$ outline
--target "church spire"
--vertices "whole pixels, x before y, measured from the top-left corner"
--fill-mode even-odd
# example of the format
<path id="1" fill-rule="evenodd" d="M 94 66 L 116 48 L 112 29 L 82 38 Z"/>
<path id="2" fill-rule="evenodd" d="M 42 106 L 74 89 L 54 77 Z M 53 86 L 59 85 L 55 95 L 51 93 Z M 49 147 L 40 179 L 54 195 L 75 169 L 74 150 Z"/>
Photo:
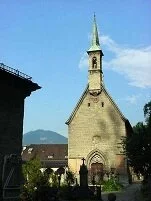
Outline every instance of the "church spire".
<path id="1" fill-rule="evenodd" d="M 102 62 L 102 56 L 104 56 L 102 51 L 100 47 L 99 38 L 97 27 L 95 15 L 94 14 L 93 28 L 92 37 L 91 46 L 89 50 L 87 52 L 89 56 L 89 66 L 88 75 L 89 91 L 97 92 L 97 93 L 101 91 L 101 86 L 103 82 Z"/>
<path id="2" fill-rule="evenodd" d="M 94 13 L 93 26 L 92 37 L 91 46 L 89 50 L 87 51 L 95 51 L 102 50 L 100 48 L 99 37 L 97 27 L 96 18 Z"/>

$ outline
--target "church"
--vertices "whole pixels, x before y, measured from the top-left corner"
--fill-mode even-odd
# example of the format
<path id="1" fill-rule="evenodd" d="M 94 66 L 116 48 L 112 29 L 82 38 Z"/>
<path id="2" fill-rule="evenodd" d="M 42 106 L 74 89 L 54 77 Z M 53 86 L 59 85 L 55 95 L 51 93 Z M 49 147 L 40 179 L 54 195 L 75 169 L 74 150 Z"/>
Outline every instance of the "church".
<path id="1" fill-rule="evenodd" d="M 106 172 L 111 172 L 117 174 L 123 179 L 128 181 L 128 169 L 126 157 L 123 153 L 122 149 L 121 140 L 126 136 L 131 134 L 132 128 L 128 120 L 124 116 L 106 89 L 105 84 L 103 81 L 103 73 L 102 60 L 104 55 L 100 45 L 98 32 L 96 20 L 95 15 L 94 18 L 91 45 L 87 52 L 88 56 L 88 61 L 89 65 L 88 70 L 88 83 L 85 89 L 78 102 L 66 123 L 68 126 L 68 166 L 78 177 L 80 165 L 83 163 L 81 159 L 85 160 L 85 164 L 87 165 L 89 174 L 89 179 L 92 180 L 92 177 L 97 176 L 101 177 Z"/>

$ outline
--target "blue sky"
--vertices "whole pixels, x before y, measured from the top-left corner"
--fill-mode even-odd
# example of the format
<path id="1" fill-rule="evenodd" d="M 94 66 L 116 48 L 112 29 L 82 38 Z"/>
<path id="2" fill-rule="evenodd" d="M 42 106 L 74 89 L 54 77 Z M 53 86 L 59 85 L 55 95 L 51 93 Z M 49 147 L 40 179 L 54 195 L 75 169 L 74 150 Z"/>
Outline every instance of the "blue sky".
<path id="1" fill-rule="evenodd" d="M 43 88 L 33 93 L 26 99 L 24 121 L 24 132 L 37 129 L 43 129 L 55 131 L 67 137 L 67 127 L 65 123 L 86 86 L 88 73 L 87 70 L 87 57 L 86 52 L 90 46 L 90 39 L 92 28 L 93 14 L 95 11 L 102 49 L 104 53 L 103 64 L 104 79 L 106 87 L 124 115 L 134 125 L 139 121 L 143 121 L 143 108 L 144 104 L 151 100 L 151 30 L 150 22 L 151 16 L 151 0 L 127 0 L 123 1 L 119 0 L 79 0 L 75 1 L 67 0 L 34 0 L 18 1 L 0 0 L 0 6 L 1 10 L 0 15 L 0 61 L 33 77 L 33 81 L 38 83 Z"/>

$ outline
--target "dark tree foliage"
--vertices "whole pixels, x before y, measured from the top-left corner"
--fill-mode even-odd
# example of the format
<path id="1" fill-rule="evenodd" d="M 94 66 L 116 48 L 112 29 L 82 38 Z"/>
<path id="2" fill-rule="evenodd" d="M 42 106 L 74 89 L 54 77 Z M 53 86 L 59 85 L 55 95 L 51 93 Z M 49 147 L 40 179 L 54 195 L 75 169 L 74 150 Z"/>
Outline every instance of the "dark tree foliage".
<path id="1" fill-rule="evenodd" d="M 40 170 L 41 166 L 40 158 L 35 157 L 33 158 L 25 164 L 23 166 L 23 171 L 25 182 L 22 188 L 21 196 L 20 196 L 22 201 L 49 201 L 54 200 L 56 193 L 56 189 L 52 188 L 50 188 L 49 183 L 49 173 L 52 173 L 49 171 L 45 171 L 47 172 L 43 174 Z"/>
<path id="2" fill-rule="evenodd" d="M 145 119 L 147 126 L 147 132 L 151 133 L 151 101 L 145 105 L 144 108 L 144 113 Z"/>
<path id="3" fill-rule="evenodd" d="M 75 178 L 74 177 L 74 173 L 72 171 L 68 170 L 66 173 L 66 181 L 68 185 L 69 186 L 74 183 Z"/>
<path id="4" fill-rule="evenodd" d="M 139 174 L 140 173 L 145 176 L 151 175 L 151 101 L 145 105 L 144 108 L 144 115 L 146 124 L 143 124 L 143 122 L 138 122 L 133 128 L 133 133 L 132 135 L 127 137 L 124 141 L 124 146 L 125 152 L 127 156 L 129 165 L 134 169 L 134 172 Z"/>

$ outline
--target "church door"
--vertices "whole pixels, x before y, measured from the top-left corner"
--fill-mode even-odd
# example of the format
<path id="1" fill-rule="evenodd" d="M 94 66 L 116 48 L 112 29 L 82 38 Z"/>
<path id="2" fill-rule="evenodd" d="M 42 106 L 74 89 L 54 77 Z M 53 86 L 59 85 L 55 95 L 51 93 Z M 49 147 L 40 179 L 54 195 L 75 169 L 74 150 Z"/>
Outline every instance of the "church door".
<path id="1" fill-rule="evenodd" d="M 101 163 L 95 162 L 97 163 L 92 163 L 91 166 L 91 179 L 95 179 L 95 182 L 98 183 L 103 180 L 103 164 Z"/>

